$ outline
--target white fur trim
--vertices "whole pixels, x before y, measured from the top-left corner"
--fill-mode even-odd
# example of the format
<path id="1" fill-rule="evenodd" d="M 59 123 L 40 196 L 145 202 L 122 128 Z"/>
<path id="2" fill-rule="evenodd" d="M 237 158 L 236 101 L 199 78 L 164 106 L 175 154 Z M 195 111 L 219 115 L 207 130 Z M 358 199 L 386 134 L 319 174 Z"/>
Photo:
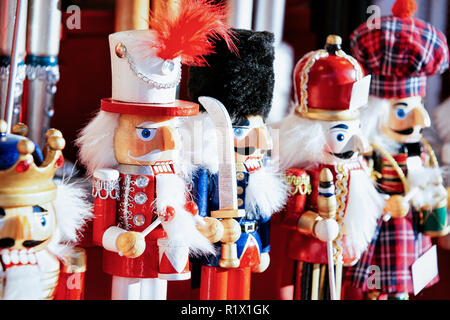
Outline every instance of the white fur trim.
<path id="1" fill-rule="evenodd" d="M 107 229 L 103 235 L 102 240 L 102 244 L 104 248 L 105 249 L 109 251 L 115 252 L 119 252 L 116 244 L 119 236 L 127 231 L 118 227 L 114 226 L 112 226 Z"/>
<path id="2" fill-rule="evenodd" d="M 42 273 L 40 271 L 38 265 L 27 265 L 23 266 L 18 266 L 7 269 L 5 273 L 5 283 L 3 299 L 6 300 L 40 300 L 44 298 L 44 291 L 41 282 Z"/>
<path id="3" fill-rule="evenodd" d="M 56 230 L 49 244 L 49 250 L 55 255 L 60 256 L 62 252 L 67 246 L 71 246 L 78 241 L 81 234 L 80 231 L 87 221 L 93 217 L 92 210 L 92 206 L 87 200 L 89 192 L 72 184 L 64 182 L 57 184 L 57 193 L 56 198 L 53 202 L 56 214 Z"/>
<path id="4" fill-rule="evenodd" d="M 345 232 L 351 248 L 358 257 L 366 250 L 368 245 L 372 239 L 377 225 L 377 221 L 381 216 L 383 212 L 385 201 L 384 197 L 376 190 L 371 179 L 364 170 L 352 170 L 350 178 L 348 200 L 343 223 L 345 227 Z"/>
<path id="5" fill-rule="evenodd" d="M 115 181 L 119 179 L 119 171 L 114 169 L 96 169 L 93 175 L 94 178 L 104 181 Z"/>
<path id="6" fill-rule="evenodd" d="M 274 155 L 274 161 L 276 164 L 279 160 L 280 169 L 284 171 L 289 168 L 294 167 L 306 168 L 311 167 L 319 163 L 327 163 L 334 164 L 335 158 L 323 151 L 327 143 L 327 131 L 330 125 L 329 121 L 312 120 L 303 118 L 293 113 L 279 123 L 272 124 L 271 126 L 279 130 L 279 137 L 278 141 L 273 141 L 279 151 L 279 155 Z"/>
<path id="7" fill-rule="evenodd" d="M 247 213 L 247 217 L 250 219 L 255 218 L 249 216 L 251 212 L 256 212 L 256 207 L 258 207 L 261 215 L 264 218 L 270 217 L 273 213 L 278 211 L 283 208 L 286 200 L 288 188 L 283 179 L 278 175 L 270 171 L 270 168 L 261 167 L 261 169 L 249 175 L 248 185 L 246 189 L 245 201 L 245 205 Z"/>
<path id="8" fill-rule="evenodd" d="M 164 212 L 169 205 L 175 209 L 175 217 L 168 223 L 163 222 L 163 229 L 167 232 L 169 241 L 182 242 L 189 247 L 191 254 L 197 255 L 214 253 L 213 245 L 197 230 L 195 221 L 192 215 L 183 208 L 186 202 L 186 185 L 184 179 L 179 176 L 171 174 L 161 174 L 156 176 L 156 198 L 155 202 L 158 212 Z"/>
<path id="9" fill-rule="evenodd" d="M 322 126 L 319 121 L 312 121 L 300 117 L 292 113 L 279 123 L 273 124 L 272 126 L 279 129 L 279 137 L 278 141 L 274 141 L 274 144 L 278 144 L 279 155 L 279 159 L 274 159 L 275 162 L 279 161 L 280 167 L 282 171 L 292 167 L 307 167 L 316 162 L 320 162 L 323 155 L 323 147 L 326 142 L 326 137 Z"/>
<path id="10" fill-rule="evenodd" d="M 81 132 L 75 143 L 79 148 L 79 157 L 82 164 L 86 166 L 88 174 L 92 174 L 96 169 L 105 168 L 113 168 L 118 164 L 114 153 L 114 139 L 115 131 L 118 125 L 119 114 L 110 113 L 100 110 L 90 122 Z"/>

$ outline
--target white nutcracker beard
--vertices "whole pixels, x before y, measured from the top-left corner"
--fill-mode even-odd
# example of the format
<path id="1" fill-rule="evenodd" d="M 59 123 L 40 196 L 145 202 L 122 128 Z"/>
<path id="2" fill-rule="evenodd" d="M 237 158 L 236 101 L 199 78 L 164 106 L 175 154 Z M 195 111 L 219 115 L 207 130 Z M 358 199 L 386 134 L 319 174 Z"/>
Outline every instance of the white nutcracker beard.
<path id="1" fill-rule="evenodd" d="M 139 161 L 154 161 L 159 160 L 163 155 L 163 151 L 162 153 L 160 149 L 156 149 L 142 156 L 135 157 L 131 155 L 130 150 L 128 153 L 128 157 L 134 160 Z"/>
<path id="2" fill-rule="evenodd" d="M 408 171 L 407 180 L 411 189 L 410 191 L 416 190 L 414 195 L 411 200 L 416 210 L 420 210 L 423 206 L 428 206 L 432 208 L 436 208 L 440 204 L 447 199 L 447 192 L 442 183 L 442 176 L 440 168 L 427 167 L 423 167 L 420 169 L 412 170 Z"/>
<path id="3" fill-rule="evenodd" d="M 288 189 L 282 178 L 277 174 L 273 172 L 268 168 L 262 167 L 261 169 L 249 175 L 248 186 L 247 186 L 245 199 L 246 215 L 247 219 L 257 219 L 257 207 L 259 210 L 259 215 L 263 218 L 269 218 L 273 213 L 282 209 L 285 203 Z"/>
<path id="4" fill-rule="evenodd" d="M 178 150 L 170 150 L 162 151 L 159 149 L 155 149 L 142 156 L 135 157 L 131 155 L 130 150 L 128 153 L 128 157 L 136 161 L 148 162 L 155 161 L 176 160 L 179 158 L 178 154 L 179 154 Z"/>
<path id="5" fill-rule="evenodd" d="M 383 196 L 376 190 L 370 177 L 362 170 L 356 170 L 351 172 L 351 176 L 349 186 L 347 207 L 343 221 L 345 226 L 346 236 L 350 245 L 350 253 L 354 253 L 359 258 L 373 238 L 377 225 L 377 221 L 381 216 L 384 208 L 385 200 Z"/>
<path id="6" fill-rule="evenodd" d="M 186 185 L 183 178 L 174 174 L 160 174 L 156 176 L 156 197 L 155 204 L 158 212 L 164 212 L 169 205 L 175 209 L 175 214 L 173 220 L 162 223 L 164 229 L 167 233 L 169 241 L 177 245 L 182 244 L 188 246 L 192 255 L 210 254 L 215 251 L 209 241 L 198 231 L 192 215 L 183 208 L 186 202 Z"/>
<path id="7" fill-rule="evenodd" d="M 44 298 L 44 293 L 41 282 L 41 273 L 39 267 L 36 265 L 27 265 L 23 266 L 16 266 L 8 268 L 5 272 L 5 283 L 3 299 L 8 300 L 39 300 Z"/>
<path id="8" fill-rule="evenodd" d="M 279 130 L 279 138 L 274 140 L 274 144 L 278 145 L 279 154 L 273 154 L 273 161 L 279 164 L 282 171 L 292 167 L 300 167 L 304 168 L 315 165 L 317 163 L 325 163 L 334 157 L 324 152 L 324 147 L 327 142 L 323 123 L 320 121 L 314 121 L 300 117 L 295 114 L 291 114 L 280 122 L 271 124 L 272 131 Z"/>
<path id="9" fill-rule="evenodd" d="M 118 126 L 119 118 L 119 114 L 102 111 L 100 110 L 87 126 L 81 130 L 78 139 L 74 142 L 79 148 L 79 158 L 81 163 L 86 166 L 89 175 L 92 175 L 96 169 L 105 168 L 113 168 L 118 164 L 114 153 L 114 139 L 115 131 Z"/>

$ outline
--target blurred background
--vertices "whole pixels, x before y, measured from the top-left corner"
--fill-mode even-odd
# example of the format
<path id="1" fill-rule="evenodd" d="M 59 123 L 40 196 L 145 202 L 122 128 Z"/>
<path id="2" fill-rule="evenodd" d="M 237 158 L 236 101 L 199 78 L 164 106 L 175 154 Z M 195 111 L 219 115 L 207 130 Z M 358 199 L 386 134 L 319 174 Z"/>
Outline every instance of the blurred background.
<path id="1" fill-rule="evenodd" d="M 128 29 L 144 29 L 147 25 L 149 8 L 156 10 L 162 1 L 172 2 L 172 0 L 61 0 L 56 3 L 62 14 L 58 57 L 59 79 L 54 92 L 51 126 L 61 130 L 67 142 L 65 157 L 70 161 L 76 164 L 77 150 L 73 143 L 79 131 L 100 107 L 100 99 L 111 96 L 111 77 L 108 35 L 116 31 Z M 372 5 L 377 5 L 381 15 L 388 15 L 395 0 L 224 0 L 231 8 L 230 21 L 234 27 L 258 30 L 267 30 L 275 33 L 276 41 L 276 59 L 275 63 L 276 81 L 273 109 L 269 117 L 269 122 L 278 121 L 288 113 L 292 94 L 292 71 L 296 62 L 306 53 L 324 46 L 326 35 L 337 34 L 343 38 L 343 49 L 350 54 L 348 37 L 354 29 L 375 13 L 368 8 Z M 417 0 L 419 10 L 415 16 L 431 23 L 449 36 L 450 0 Z M 450 299 L 450 252 L 441 247 L 439 251 L 439 264 L 441 279 L 439 284 L 425 291 L 413 299 Z M 431 114 L 450 94 L 450 81 L 448 70 L 444 75 L 429 79 L 428 92 L 425 105 Z M 109 286 L 109 279 L 98 274 L 88 272 L 86 298 L 104 298 Z M 434 147 L 439 157 L 443 140 L 433 127 L 426 131 L 425 135 Z M 188 70 L 184 70 L 178 98 L 188 100 L 186 85 Z M 257 290 L 260 285 L 257 275 L 255 278 L 252 298 L 265 299 L 264 290 Z M 28 91 L 25 82 L 21 118 L 25 119 L 30 112 L 26 108 Z M 100 259 L 89 259 L 89 269 L 101 269 Z M 89 254 L 91 258 L 98 253 L 94 247 Z M 446 239 L 446 245 L 450 250 L 450 240 Z M 173 293 L 173 298 L 182 298 Z M 81 175 L 84 168 L 79 168 Z"/>

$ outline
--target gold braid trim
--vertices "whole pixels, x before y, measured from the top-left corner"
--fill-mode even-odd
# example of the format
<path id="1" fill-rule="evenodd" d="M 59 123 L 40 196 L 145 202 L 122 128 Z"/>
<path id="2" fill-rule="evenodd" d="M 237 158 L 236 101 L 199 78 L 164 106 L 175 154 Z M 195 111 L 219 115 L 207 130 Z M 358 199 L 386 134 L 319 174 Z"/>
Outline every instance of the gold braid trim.
<path id="1" fill-rule="evenodd" d="M 424 138 L 422 138 L 421 141 L 426 149 L 430 157 L 431 163 L 431 165 L 435 168 L 439 168 L 439 166 L 437 158 L 435 153 L 428 141 Z"/>
<path id="2" fill-rule="evenodd" d="M 371 143 L 372 148 L 378 151 L 386 158 L 398 175 L 403 185 L 405 194 L 409 192 L 410 191 L 410 187 L 405 175 L 403 171 L 398 164 L 394 158 L 384 149 L 382 147 L 375 143 Z"/>
<path id="3" fill-rule="evenodd" d="M 322 58 L 328 56 L 328 52 L 322 49 L 312 52 L 310 56 L 305 58 L 307 60 L 304 65 L 300 76 L 300 112 L 308 112 L 308 98 L 307 85 L 309 77 L 309 72 L 312 67 L 315 63 L 317 59 Z"/>
<path id="4" fill-rule="evenodd" d="M 357 80 L 361 80 L 364 76 L 364 74 L 360 64 L 358 63 L 356 59 L 351 56 L 346 54 L 343 50 L 338 50 L 336 54 L 337 56 L 342 57 L 348 60 L 353 66 L 354 67 L 357 74 Z"/>
<path id="5" fill-rule="evenodd" d="M 297 192 L 301 195 L 309 194 L 313 191 L 312 190 L 310 182 L 310 178 L 308 175 L 304 174 L 300 176 L 286 175 L 282 175 L 282 177 L 286 182 L 289 186 L 295 186 L 295 190 L 289 190 L 289 193 L 292 195 L 296 194 Z"/>
<path id="6" fill-rule="evenodd" d="M 346 175 L 342 165 L 340 163 L 336 168 L 338 173 L 342 174 L 343 178 L 337 181 L 337 186 L 341 192 L 336 195 L 336 201 L 338 206 L 336 211 L 337 213 L 335 219 L 339 226 L 339 231 L 338 235 L 334 241 L 333 239 L 333 247 L 335 248 L 334 261 L 337 264 L 340 260 L 339 258 L 341 257 L 342 251 L 341 247 L 339 245 L 339 240 L 341 240 L 343 235 L 342 230 L 343 232 L 342 224 L 343 226 L 343 220 L 340 214 L 342 212 L 345 210 L 345 203 L 343 199 L 347 196 L 348 192 L 344 184 L 348 181 L 348 176 Z"/>

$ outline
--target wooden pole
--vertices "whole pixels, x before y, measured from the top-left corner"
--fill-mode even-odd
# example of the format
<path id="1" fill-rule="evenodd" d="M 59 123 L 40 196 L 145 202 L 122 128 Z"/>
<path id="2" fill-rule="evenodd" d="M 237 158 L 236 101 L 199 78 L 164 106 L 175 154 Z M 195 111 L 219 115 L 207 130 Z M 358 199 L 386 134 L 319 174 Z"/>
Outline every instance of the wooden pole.
<path id="1" fill-rule="evenodd" d="M 319 190 L 318 203 L 319 215 L 324 219 L 333 219 L 336 214 L 336 198 L 334 193 L 334 189 L 333 176 L 330 170 L 324 167 L 321 172 L 319 177 L 320 185 Z M 338 300 L 336 289 L 336 282 L 334 266 L 334 262 L 333 241 L 328 241 L 327 244 L 328 269 L 329 277 L 330 294 L 331 300 Z"/>
<path id="2" fill-rule="evenodd" d="M 319 300 L 320 278 L 320 264 L 313 264 L 312 279 L 311 300 Z"/>

